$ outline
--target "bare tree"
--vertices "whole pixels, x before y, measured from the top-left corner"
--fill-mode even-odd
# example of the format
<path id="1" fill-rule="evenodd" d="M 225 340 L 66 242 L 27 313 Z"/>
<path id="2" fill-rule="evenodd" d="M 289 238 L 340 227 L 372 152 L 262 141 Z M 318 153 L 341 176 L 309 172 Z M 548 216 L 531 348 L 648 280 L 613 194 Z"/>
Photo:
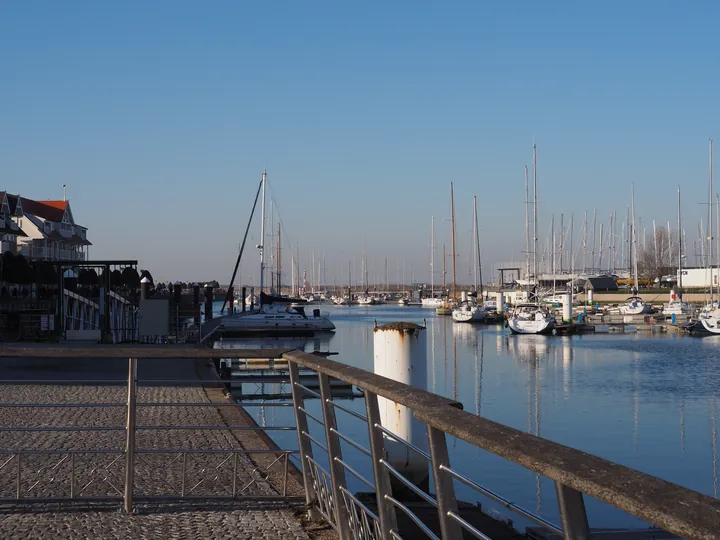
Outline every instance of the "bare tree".
<path id="1" fill-rule="evenodd" d="M 677 244 L 676 239 L 670 236 L 665 228 L 661 227 L 656 229 L 654 235 L 651 233 L 644 243 L 644 247 L 638 250 L 638 272 L 640 277 L 648 280 L 652 283 L 657 280 L 658 283 L 664 275 L 676 273 L 677 267 Z"/>

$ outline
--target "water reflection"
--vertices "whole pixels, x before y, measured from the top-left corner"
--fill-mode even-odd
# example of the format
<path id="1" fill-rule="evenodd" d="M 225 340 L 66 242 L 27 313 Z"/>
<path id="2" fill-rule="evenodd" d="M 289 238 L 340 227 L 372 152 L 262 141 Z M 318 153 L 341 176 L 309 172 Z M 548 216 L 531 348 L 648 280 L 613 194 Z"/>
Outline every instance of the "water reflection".
<path id="1" fill-rule="evenodd" d="M 428 319 L 428 387 L 434 392 L 456 400 L 483 417 L 562 443 L 712 495 L 718 495 L 717 446 L 717 397 L 720 392 L 720 336 L 692 340 L 676 335 L 657 335 L 512 336 L 502 327 L 455 324 L 448 317 L 436 317 L 429 310 L 383 306 L 367 309 L 329 308 L 338 330 L 331 336 L 287 342 L 244 343 L 236 346 L 287 347 L 340 352 L 336 359 L 371 371 L 373 363 L 372 338 L 373 320 L 381 324 L 394 321 L 422 322 Z M 553 484 L 519 467 L 508 465 L 483 452 L 458 444 L 451 447 L 451 463 L 527 509 L 534 507 L 549 519 L 557 521 Z M 589 499 L 588 509 L 593 526 L 635 526 L 638 521 Z M 475 501 L 474 494 L 459 492 L 459 497 Z M 280 421 L 281 409 L 275 421 L 268 410 L 266 422 Z M 363 407 L 359 399 L 351 404 Z"/>

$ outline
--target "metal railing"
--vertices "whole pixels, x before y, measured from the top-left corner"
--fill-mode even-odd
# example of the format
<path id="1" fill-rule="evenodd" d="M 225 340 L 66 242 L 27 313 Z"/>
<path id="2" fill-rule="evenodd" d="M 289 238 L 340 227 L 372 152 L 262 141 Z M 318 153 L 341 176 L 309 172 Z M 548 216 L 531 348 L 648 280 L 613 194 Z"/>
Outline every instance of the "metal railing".
<path id="1" fill-rule="evenodd" d="M 295 430 L 299 451 L 270 451 L 287 472 L 290 453 L 299 452 L 304 494 L 311 518 L 322 517 L 337 530 L 341 539 L 381 539 L 402 538 L 397 519 L 403 515 L 429 538 L 489 538 L 464 517 L 458 507 L 456 485 L 470 488 L 543 528 L 567 539 L 591 538 L 584 496 L 593 497 L 665 530 L 689 539 L 720 538 L 720 502 L 716 499 L 571 448 L 511 428 L 464 411 L 459 403 L 338 362 L 297 351 L 212 349 L 167 347 L 0 348 L 0 356 L 96 357 L 130 357 L 126 406 L 128 423 L 110 428 L 126 432 L 125 449 L 114 449 L 113 460 L 125 459 L 124 506 L 129 512 L 137 495 L 137 467 L 151 452 L 135 448 L 135 434 L 147 429 Z M 266 428 L 247 426 L 136 426 L 134 410 L 146 404 L 136 402 L 136 358 L 282 358 L 288 361 L 295 425 Z M 448 451 L 447 436 L 455 437 L 554 481 L 561 523 L 555 524 L 501 496 L 453 468 Z M 427 429 L 429 453 L 401 439 L 381 425 L 378 396 L 410 408 Z M 386 457 L 389 439 L 402 444 L 428 461 L 436 493 L 425 492 L 408 481 Z M 338 379 L 362 389 L 365 394 L 365 414 L 352 410 L 333 397 L 331 379 Z M 436 511 L 436 528 L 393 493 L 392 482 L 400 483 Z M 339 426 L 338 413 L 367 424 L 369 448 L 352 438 Z M 367 478 L 359 468 L 344 458 L 343 450 L 350 447 L 371 460 L 372 478 Z M 375 492 L 374 505 L 369 505 L 349 489 L 347 479 L 351 476 Z M 186 468 L 173 496 L 192 497 L 195 486 L 186 480 Z M 319 376 L 317 389 L 301 383 L 300 370 L 312 370 Z M 0 473 L 15 458 L 18 478 L 22 470 L 23 452 L 4 452 L 11 457 L 0 468 Z M 194 456 L 190 449 L 174 449 L 172 463 L 186 462 Z M 307 409 L 308 399 L 319 399 L 321 415 Z M 225 483 L 223 496 L 235 497 L 235 486 Z M 222 464 L 237 463 L 238 456 Z M 214 407 L 218 403 L 202 403 Z"/>
<path id="2" fill-rule="evenodd" d="M 0 502 L 29 503 L 57 501 L 112 501 L 121 503 L 126 513 L 134 512 L 138 504 L 159 501 L 196 499 L 269 500 L 302 501 L 302 491 L 292 478 L 291 457 L 299 453 L 295 450 L 283 450 L 258 441 L 257 446 L 249 446 L 246 440 L 230 440 L 230 444 L 203 447 L 211 432 L 244 433 L 265 433 L 273 431 L 295 431 L 295 426 L 260 426 L 251 422 L 231 423 L 219 413 L 221 409 L 238 409 L 242 407 L 289 407 L 287 403 L 240 404 L 230 400 L 156 401 L 141 400 L 137 389 L 144 387 L 200 387 L 219 388 L 232 383 L 232 379 L 222 380 L 213 375 L 205 378 L 137 378 L 138 358 L 145 356 L 152 362 L 154 347 L 136 347 L 128 361 L 127 378 L 87 378 L 83 379 L 35 378 L 0 379 L 0 387 L 11 385 L 53 385 L 95 387 L 126 389 L 123 401 L 93 402 L 54 402 L 26 401 L 0 402 L 0 410 L 59 409 L 82 409 L 82 415 L 72 417 L 71 425 L 52 425 L 45 421 L 30 426 L 23 414 L 2 416 L 16 420 L 16 425 L 0 425 Z M 51 359 L 55 370 L 63 366 L 58 360 L 73 358 L 125 358 L 117 346 L 72 347 L 0 347 L 0 357 Z M 202 416 L 199 409 L 215 409 L 218 422 L 200 423 L 176 421 L 139 424 L 138 413 L 152 408 L 168 410 L 163 418 L 173 418 L 176 411 L 185 410 L 184 418 Z M 167 358 L 170 351 L 177 357 L 220 358 L 220 351 L 163 347 L 161 357 Z M 152 440 L 162 433 L 181 432 L 176 441 L 187 437 L 187 444 L 161 448 Z M 47 449 L 40 438 L 32 439 L 33 448 L 28 448 L 27 437 L 46 434 L 55 438 L 56 447 Z M 253 356 L 253 351 L 222 351 L 222 358 Z M 112 443 L 93 448 L 93 439 L 104 435 L 112 438 Z M 114 411 L 125 416 L 125 422 L 108 422 Z M 88 411 L 98 411 L 106 419 L 100 425 Z M 88 447 L 76 448 L 85 433 Z M 262 351 L 262 357 L 269 355 L 279 356 L 279 351 Z M 137 442 L 140 434 L 154 434 L 144 437 L 145 447 Z"/>

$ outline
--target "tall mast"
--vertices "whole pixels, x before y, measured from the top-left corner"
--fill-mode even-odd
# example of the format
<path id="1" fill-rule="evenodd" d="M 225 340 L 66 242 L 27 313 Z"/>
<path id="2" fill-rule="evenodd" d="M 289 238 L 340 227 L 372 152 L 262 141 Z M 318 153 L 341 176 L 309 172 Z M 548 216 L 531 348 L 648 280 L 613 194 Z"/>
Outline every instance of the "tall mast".
<path id="1" fill-rule="evenodd" d="M 553 277 L 553 297 L 556 292 L 555 277 L 555 260 L 556 242 L 556 238 L 554 228 L 554 213 L 551 219 L 551 237 L 552 241 L 551 264 L 551 269 Z"/>
<path id="2" fill-rule="evenodd" d="M 716 253 L 717 263 L 717 279 L 720 280 L 720 203 L 720 198 L 717 198 L 716 209 L 716 237 L 717 247 Z M 719 280 L 717 289 L 720 296 L 720 282 Z"/>
<path id="3" fill-rule="evenodd" d="M 277 249 L 277 281 L 276 279 L 278 295 L 282 295 L 281 276 L 281 226 L 279 222 L 278 223 Z"/>
<path id="4" fill-rule="evenodd" d="M 477 207 L 474 196 L 475 217 L 474 215 L 475 223 L 476 249 L 477 257 L 477 267 L 479 275 L 479 292 L 482 300 L 483 287 L 482 270 L 482 266 L 480 252 L 480 248 L 479 231 L 477 213 Z M 476 291 L 478 290 L 476 287 Z"/>
<path id="5" fill-rule="evenodd" d="M 596 238 L 597 216 L 596 208 L 594 208 L 593 215 L 593 234 L 592 238 L 591 257 L 591 272 L 595 273 L 595 256 Z"/>
<path id="6" fill-rule="evenodd" d="M 262 174 L 262 191 L 261 214 L 260 243 L 258 247 L 260 252 L 260 291 L 262 294 L 264 287 L 264 273 L 265 269 L 264 256 L 265 226 L 265 213 L 266 191 L 266 170 L 264 170 Z"/>
<path id="7" fill-rule="evenodd" d="M 600 226 L 599 247 L 599 252 L 598 267 L 597 271 L 602 272 L 602 268 L 603 248 L 603 223 L 601 223 Z"/>
<path id="8" fill-rule="evenodd" d="M 634 289 L 633 294 L 637 295 L 638 293 L 637 257 L 637 243 L 635 221 L 634 198 L 634 183 L 632 184 L 631 199 L 631 241 L 632 239 L 631 252 L 632 266 L 634 285 Z"/>
<path id="9" fill-rule="evenodd" d="M 537 178 L 536 165 L 537 161 L 536 156 L 536 146 L 533 142 L 533 272 L 535 283 L 536 300 L 537 298 L 537 288 L 539 284 L 537 262 L 537 243 L 538 239 L 537 234 Z"/>
<path id="10" fill-rule="evenodd" d="M 431 259 L 430 263 L 431 273 L 431 295 L 434 299 L 434 251 L 435 247 L 434 244 L 435 240 L 434 227 L 434 216 L 431 216 Z"/>
<path id="11" fill-rule="evenodd" d="M 560 256 L 559 265 L 559 270 L 562 275 L 563 270 L 564 242 L 565 231 L 564 226 L 564 216 L 561 212 L 560 219 L 560 227 L 559 250 L 559 258 Z"/>
<path id="12" fill-rule="evenodd" d="M 453 289 L 453 301 L 456 301 L 456 272 L 455 249 L 455 224 L 454 203 L 453 184 L 451 181 L 451 233 L 452 255 Z"/>
<path id="13" fill-rule="evenodd" d="M 678 188 L 678 254 L 677 258 L 678 268 L 678 294 L 681 295 L 682 293 L 682 248 L 683 244 L 682 240 L 681 223 L 681 190 L 679 185 Z"/>
<path id="14" fill-rule="evenodd" d="M 530 271 L 530 245 L 529 222 L 529 203 L 530 205 L 529 195 L 528 168 L 526 164 L 524 168 L 525 172 L 525 228 L 526 244 L 525 257 L 526 275 L 526 279 L 529 279 Z"/>
<path id="15" fill-rule="evenodd" d="M 477 213 L 476 196 L 473 196 L 473 213 L 474 217 L 473 238 L 473 245 L 474 279 L 474 289 L 477 294 L 478 287 L 478 243 L 477 220 Z"/>
<path id="16" fill-rule="evenodd" d="M 708 257 L 708 267 L 710 270 L 710 301 L 714 301 L 713 292 L 713 287 L 712 272 L 713 264 L 712 219 L 713 214 L 712 209 L 712 205 L 713 199 L 712 195 L 713 185 L 713 142 L 711 138 L 709 141 L 709 177 L 708 200 L 708 216 L 706 230 L 707 230 L 708 250 L 707 249 Z"/>
<path id="17" fill-rule="evenodd" d="M 447 287 L 446 282 L 446 253 L 445 244 L 443 244 L 443 296 L 444 294 L 445 296 Z"/>

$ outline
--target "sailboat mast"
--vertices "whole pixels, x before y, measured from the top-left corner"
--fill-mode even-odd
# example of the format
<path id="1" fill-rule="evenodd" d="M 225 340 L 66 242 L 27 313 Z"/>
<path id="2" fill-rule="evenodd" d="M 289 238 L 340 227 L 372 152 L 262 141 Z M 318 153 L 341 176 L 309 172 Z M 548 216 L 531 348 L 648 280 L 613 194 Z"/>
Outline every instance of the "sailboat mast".
<path id="1" fill-rule="evenodd" d="M 596 208 L 594 208 L 593 215 L 593 234 L 592 238 L 591 257 L 591 272 L 595 272 L 595 257 L 596 237 L 597 219 L 597 215 Z"/>
<path id="2" fill-rule="evenodd" d="M 482 268 L 480 252 L 480 248 L 479 231 L 477 213 L 476 197 L 474 197 L 474 206 L 475 210 L 474 217 L 475 223 L 474 230 L 475 228 L 476 246 L 476 252 L 477 256 L 476 265 L 479 276 L 479 290 L 481 300 L 483 295 L 483 289 Z M 478 291 L 477 284 L 476 285 L 476 291 Z"/>
<path id="3" fill-rule="evenodd" d="M 635 220 L 634 199 L 634 183 L 632 184 L 631 199 L 631 239 L 632 243 L 631 248 L 631 254 L 634 285 L 634 289 L 633 294 L 638 295 L 637 254 L 637 240 Z"/>
<path id="4" fill-rule="evenodd" d="M 264 255 L 265 227 L 265 213 L 266 191 L 266 170 L 264 170 L 262 174 L 262 190 L 261 213 L 260 242 L 259 246 L 260 256 L 260 292 L 262 293 L 264 289 L 264 274 L 265 270 Z"/>
<path id="5" fill-rule="evenodd" d="M 281 274 L 281 226 L 278 222 L 277 258 L 277 279 L 276 281 L 278 294 L 282 295 Z"/>
<path id="6" fill-rule="evenodd" d="M 473 214 L 475 217 L 473 232 L 473 251 L 474 273 L 474 289 L 477 293 L 478 281 L 478 267 L 477 263 L 478 257 L 477 241 L 478 243 L 477 232 L 477 215 L 476 196 L 473 196 Z"/>
<path id="7" fill-rule="evenodd" d="M 443 297 L 446 293 L 447 288 L 446 281 L 446 253 L 445 244 L 443 244 Z"/>
<path id="8" fill-rule="evenodd" d="M 524 168 L 525 172 L 525 225 L 526 247 L 525 253 L 526 279 L 529 279 L 530 271 L 530 246 L 529 223 L 529 203 L 530 205 L 529 195 L 528 168 L 526 164 Z"/>
<path id="9" fill-rule="evenodd" d="M 537 289 L 539 282 L 537 272 L 538 274 L 537 261 L 537 240 L 538 242 L 537 233 L 537 180 L 536 165 L 537 161 L 536 156 L 536 146 L 533 142 L 533 272 L 535 283 L 535 288 Z"/>
<path id="10" fill-rule="evenodd" d="M 707 225 L 708 255 L 707 264 L 710 271 L 710 301 L 714 302 L 713 289 L 712 271 L 713 265 L 712 218 L 713 214 L 712 209 L 712 203 L 713 199 L 712 195 L 713 185 L 713 142 L 711 138 L 709 141 L 709 176 L 708 199 L 708 214 Z"/>
<path id="11" fill-rule="evenodd" d="M 552 241 L 551 264 L 551 269 L 553 277 L 553 297 L 556 293 L 555 276 L 555 258 L 556 240 L 554 228 L 554 213 L 551 220 L 551 237 Z"/>
<path id="12" fill-rule="evenodd" d="M 679 185 L 678 188 L 678 251 L 678 255 L 677 259 L 678 265 L 678 294 L 682 294 L 682 247 L 681 218 L 681 190 Z"/>
<path id="13" fill-rule="evenodd" d="M 431 275 L 431 295 L 434 299 L 434 251 L 435 247 L 434 242 L 435 242 L 434 223 L 434 216 L 431 216 L 431 259 L 430 263 Z"/>
<path id="14" fill-rule="evenodd" d="M 452 254 L 453 290 L 453 301 L 456 301 L 456 272 L 455 249 L 455 224 L 454 201 L 453 184 L 451 181 L 451 248 Z"/>

